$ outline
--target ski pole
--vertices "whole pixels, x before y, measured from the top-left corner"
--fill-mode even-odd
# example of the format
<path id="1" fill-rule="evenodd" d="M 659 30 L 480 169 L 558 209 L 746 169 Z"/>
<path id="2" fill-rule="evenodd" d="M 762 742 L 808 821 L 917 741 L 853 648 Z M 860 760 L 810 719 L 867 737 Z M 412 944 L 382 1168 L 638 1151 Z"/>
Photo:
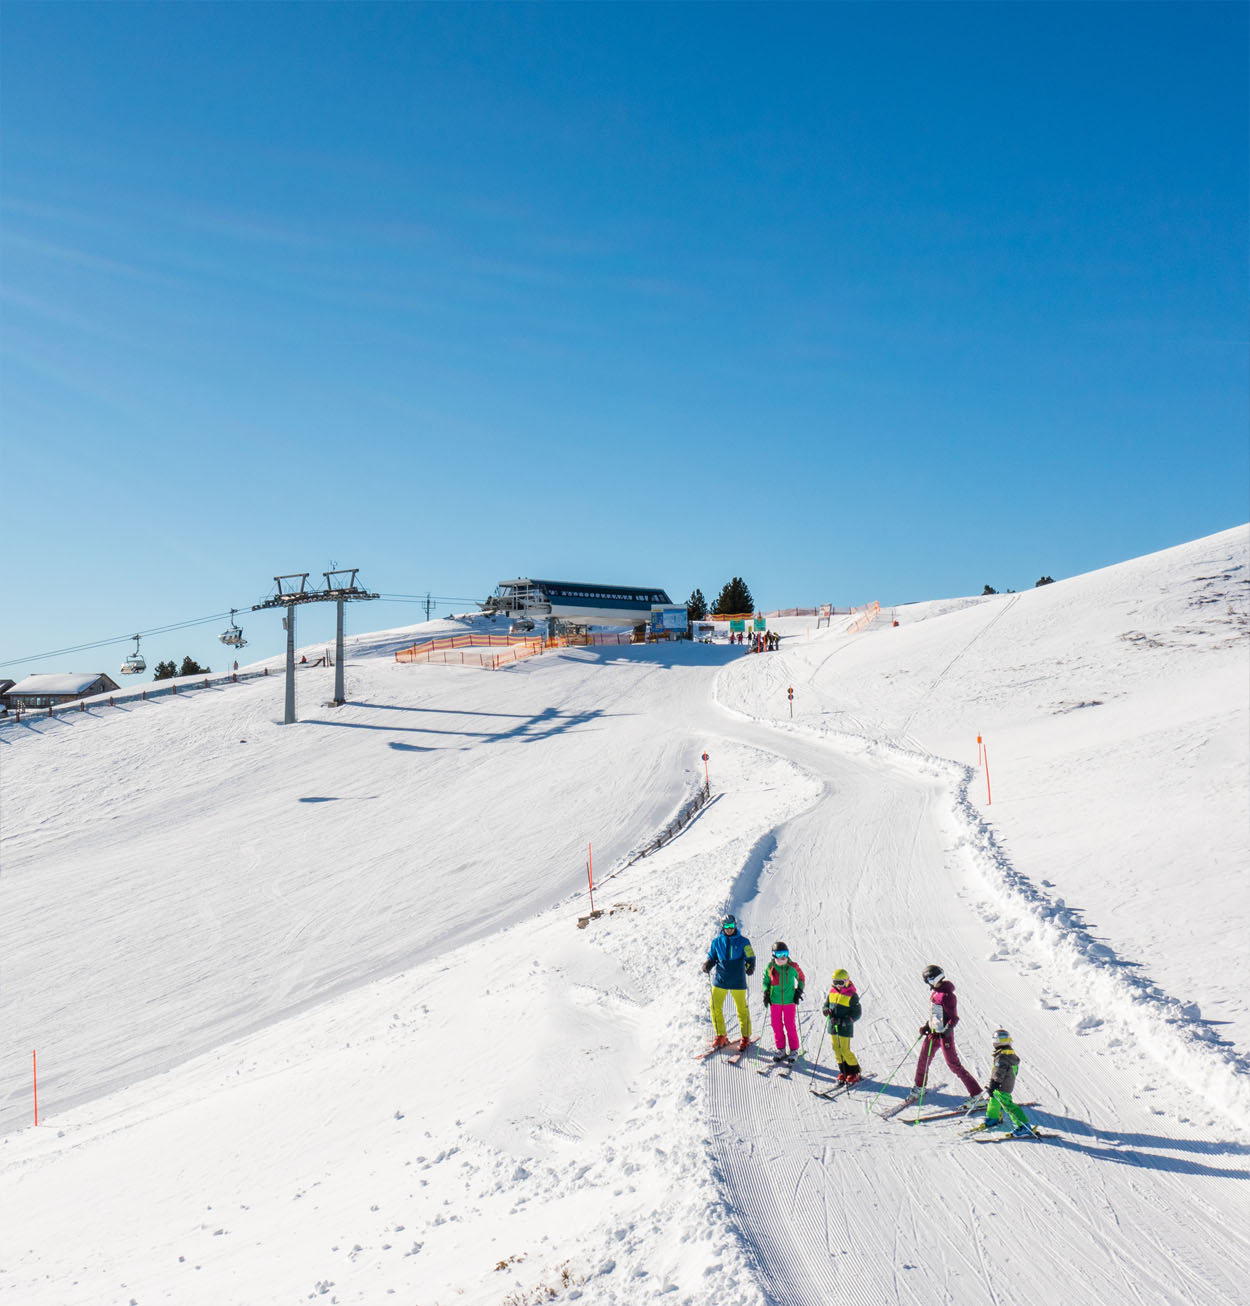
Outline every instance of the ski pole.
<path id="1" fill-rule="evenodd" d="M 917 1102 L 917 1121 L 923 1106 L 924 1100 L 927 1089 L 927 1081 L 929 1073 L 936 1056 L 937 1047 L 930 1047 L 930 1055 L 926 1063 L 925 1072 L 922 1081 L 920 1096 Z M 924 1035 L 920 1037 L 928 1037 Z"/>
<path id="2" fill-rule="evenodd" d="M 809 1078 L 809 1082 L 814 1082 L 816 1070 L 819 1066 L 820 1058 L 823 1052 L 824 1035 L 829 1033 L 831 1025 L 831 1017 L 827 1017 L 825 1021 L 825 1026 L 821 1037 L 818 1041 L 818 1048 L 816 1057 L 813 1063 L 812 1070 Z"/>
<path id="3" fill-rule="evenodd" d="M 922 1035 L 918 1035 L 901 1060 L 884 1082 L 881 1088 L 869 1101 L 866 1108 L 866 1114 L 871 1114 L 877 1100 L 892 1081 L 894 1077 L 908 1059 L 916 1046 L 920 1041 Z"/>

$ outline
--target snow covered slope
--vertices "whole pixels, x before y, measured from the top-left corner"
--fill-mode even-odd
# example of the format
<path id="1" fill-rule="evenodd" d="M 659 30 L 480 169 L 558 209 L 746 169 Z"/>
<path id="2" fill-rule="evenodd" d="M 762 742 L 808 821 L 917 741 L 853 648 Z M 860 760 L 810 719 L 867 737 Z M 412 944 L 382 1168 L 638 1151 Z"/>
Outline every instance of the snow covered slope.
<path id="1" fill-rule="evenodd" d="M 259 682 L 0 730 L 4 790 L 3 911 L 8 938 L 0 999 L 0 1291 L 22 1303 L 468 1302 L 824 1303 L 842 1297 L 895 1303 L 1240 1302 L 1249 1269 L 1244 973 L 1247 758 L 1246 528 L 1029 593 L 907 609 L 854 637 L 792 623 L 780 654 L 749 656 L 717 646 L 569 651 L 495 672 L 395 665 L 396 631 L 357 640 L 344 709 L 315 709 L 319 671 L 301 672 L 301 725 L 279 727 L 281 682 Z M 851 968 L 865 1000 L 855 1046 L 887 1103 L 909 1084 L 925 962 L 941 962 L 959 987 L 963 1061 L 982 1077 L 992 1028 L 1011 1027 L 1023 1062 L 1018 1095 L 1055 1140 L 997 1146 L 961 1139 L 949 1120 L 911 1125 L 808 1094 L 806 1085 L 691 1057 L 708 1032 L 702 954 L 726 905 L 738 911 L 759 949 L 784 936 L 817 991 L 835 965 Z M 715 798 L 675 842 L 600 885 L 602 916 L 582 931 L 586 843 L 603 878 L 663 824 L 700 779 L 707 750 Z M 30 1129 L 30 1049 L 39 1048 L 42 1121 Z M 940 1063 L 928 1083 L 931 1102 L 953 1103 L 958 1087 Z M 976 734 L 988 742 L 994 803 L 977 768 Z M 813 1059 L 820 1044 L 808 1003 L 801 1024 Z"/>

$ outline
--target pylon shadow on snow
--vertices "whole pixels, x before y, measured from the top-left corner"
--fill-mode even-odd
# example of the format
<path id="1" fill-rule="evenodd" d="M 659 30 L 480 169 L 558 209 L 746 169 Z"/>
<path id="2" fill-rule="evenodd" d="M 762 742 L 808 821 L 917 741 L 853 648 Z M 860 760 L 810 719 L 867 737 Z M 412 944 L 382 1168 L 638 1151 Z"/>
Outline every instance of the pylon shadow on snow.
<path id="1" fill-rule="evenodd" d="M 611 714 L 595 709 L 579 712 L 563 713 L 554 708 L 548 708 L 536 713 L 518 714 L 513 718 L 520 723 L 507 730 L 453 730 L 434 727 L 389 725 L 378 723 L 310 718 L 302 724 L 349 729 L 371 730 L 385 733 L 418 734 L 444 737 L 448 739 L 466 739 L 481 743 L 500 742 L 511 739 L 524 743 L 534 742 L 579 729 L 584 729 L 607 717 L 630 715 L 622 713 Z M 471 712 L 453 713 L 459 717 L 477 715 Z"/>

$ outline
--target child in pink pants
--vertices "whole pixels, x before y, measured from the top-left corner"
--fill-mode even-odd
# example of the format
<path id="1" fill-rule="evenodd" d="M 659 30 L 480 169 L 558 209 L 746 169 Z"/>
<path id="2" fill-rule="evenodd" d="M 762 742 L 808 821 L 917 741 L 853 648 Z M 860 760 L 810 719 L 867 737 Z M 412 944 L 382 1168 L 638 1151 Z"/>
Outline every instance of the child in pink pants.
<path id="1" fill-rule="evenodd" d="M 776 1050 L 774 1060 L 794 1061 L 799 1051 L 796 1006 L 803 998 L 805 975 L 801 968 L 791 960 L 788 947 L 783 941 L 774 944 L 771 961 L 764 973 L 763 986 L 764 1003 L 770 1014 Z"/>

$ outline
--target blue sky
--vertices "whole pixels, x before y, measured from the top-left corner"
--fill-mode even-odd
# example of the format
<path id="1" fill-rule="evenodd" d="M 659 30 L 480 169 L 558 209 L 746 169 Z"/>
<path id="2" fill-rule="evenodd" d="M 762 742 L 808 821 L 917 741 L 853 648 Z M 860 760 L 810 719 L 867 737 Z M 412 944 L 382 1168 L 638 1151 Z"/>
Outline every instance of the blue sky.
<path id="1" fill-rule="evenodd" d="M 1247 5 L 765 5 L 6 4 L 1 7 L 4 539 L 13 585 L 0 660 L 158 627 L 259 601 L 277 574 L 351 564 L 379 592 L 475 597 L 515 574 L 665 585 L 676 599 L 744 575 L 763 607 L 933 598 L 1075 574 L 1228 527 L 1248 519 Z M 144 642 L 150 660 L 187 653 L 225 665 L 212 625 Z M 0 673 L 112 667 L 121 648 L 0 667 Z M 355 630 L 417 621 L 413 606 L 378 603 L 350 614 Z M 249 619 L 250 654 L 281 647 L 276 615 Z M 330 629 L 330 608 L 301 616 L 301 639 Z"/>

